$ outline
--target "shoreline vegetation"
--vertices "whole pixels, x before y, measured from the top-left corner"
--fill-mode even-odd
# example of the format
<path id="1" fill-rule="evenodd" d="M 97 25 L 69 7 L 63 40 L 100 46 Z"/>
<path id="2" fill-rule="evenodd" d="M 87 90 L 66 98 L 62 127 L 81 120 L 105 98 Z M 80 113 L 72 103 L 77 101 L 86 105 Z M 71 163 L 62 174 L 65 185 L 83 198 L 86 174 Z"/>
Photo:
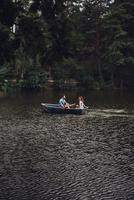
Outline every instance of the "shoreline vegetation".
<path id="1" fill-rule="evenodd" d="M 53 79 L 49 79 L 43 84 L 36 83 L 36 84 L 31 83 L 30 84 L 28 80 L 22 80 L 22 79 L 17 82 L 17 80 L 13 79 L 11 80 L 5 80 L 1 83 L 0 84 L 0 91 L 3 92 L 12 92 L 18 90 L 39 90 L 53 88 L 51 89 L 66 90 L 76 90 L 84 88 L 90 90 L 98 91 L 103 90 L 118 90 L 133 89 L 131 88 L 122 87 L 122 85 L 119 87 L 112 87 L 114 86 L 110 83 L 108 83 L 102 86 L 100 86 L 98 82 L 93 82 L 89 85 L 83 85 L 79 82 L 73 79 L 65 80 L 54 81 Z"/>
<path id="2" fill-rule="evenodd" d="M 133 29 L 134 25 L 134 4 L 132 0 L 114 0 L 90 1 L 71 0 L 54 1 L 34 0 L 30 1 L 16 0 L 1 0 L 0 3 L 0 90 L 5 91 L 9 91 L 14 88 L 23 89 L 36 89 L 50 87 L 54 87 L 58 89 L 65 89 L 69 90 L 80 87 L 86 87 L 92 90 L 119 89 L 134 88 L 134 33 Z"/>

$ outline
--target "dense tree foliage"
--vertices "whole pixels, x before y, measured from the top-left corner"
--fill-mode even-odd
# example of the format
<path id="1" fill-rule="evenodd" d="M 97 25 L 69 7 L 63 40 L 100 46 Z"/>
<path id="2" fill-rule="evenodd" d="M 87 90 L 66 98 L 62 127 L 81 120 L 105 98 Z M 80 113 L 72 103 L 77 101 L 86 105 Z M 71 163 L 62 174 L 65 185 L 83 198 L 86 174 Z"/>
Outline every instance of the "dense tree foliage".
<path id="1" fill-rule="evenodd" d="M 134 34 L 133 30 L 134 24 L 134 4 L 133 0 L 76 0 L 31 0 L 1 0 L 0 3 L 0 82 L 2 83 L 5 79 L 12 80 L 16 80 L 17 84 L 21 86 L 26 86 L 35 87 L 45 83 L 48 78 L 53 78 L 56 84 L 61 85 L 70 80 L 74 80 L 82 85 L 86 85 L 92 88 L 117 87 L 134 87 Z"/>

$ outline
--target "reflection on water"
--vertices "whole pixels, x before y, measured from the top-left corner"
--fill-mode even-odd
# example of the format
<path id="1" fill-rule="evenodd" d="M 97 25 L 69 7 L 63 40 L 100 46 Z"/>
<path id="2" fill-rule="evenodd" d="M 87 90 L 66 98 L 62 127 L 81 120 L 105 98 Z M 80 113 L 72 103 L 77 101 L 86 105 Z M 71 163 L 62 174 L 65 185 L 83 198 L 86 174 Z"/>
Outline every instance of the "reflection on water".
<path id="1" fill-rule="evenodd" d="M 0 199 L 7 200 L 41 200 L 102 200 L 107 199 L 111 200 L 116 199 L 125 200 L 134 199 L 134 140 L 133 131 L 134 133 L 133 112 L 133 97 L 128 94 L 112 94 L 100 94 L 91 93 L 87 94 L 81 91 L 82 95 L 86 96 L 86 104 L 90 107 L 86 115 L 79 116 L 73 115 L 55 115 L 42 113 L 40 109 L 40 102 L 51 102 L 58 101 L 59 96 L 63 93 L 45 91 L 41 93 L 27 93 L 0 98 Z M 79 94 L 73 92 L 67 95 L 72 103 Z"/>

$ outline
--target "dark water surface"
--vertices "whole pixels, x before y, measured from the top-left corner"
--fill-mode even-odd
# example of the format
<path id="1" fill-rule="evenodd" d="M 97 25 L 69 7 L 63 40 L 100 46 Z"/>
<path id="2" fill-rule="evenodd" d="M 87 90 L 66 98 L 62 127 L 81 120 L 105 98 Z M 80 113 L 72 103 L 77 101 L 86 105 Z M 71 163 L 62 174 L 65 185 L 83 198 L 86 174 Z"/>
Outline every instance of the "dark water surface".
<path id="1" fill-rule="evenodd" d="M 79 116 L 75 115 L 54 115 L 42 113 L 40 109 L 40 102 L 56 102 L 63 92 L 45 91 L 43 92 L 26 93 L 7 95 L 0 94 L 0 200 L 91 200 L 125 200 L 134 199 L 134 92 L 128 92 L 122 93 L 116 92 L 94 92 L 82 91 L 79 93 L 74 91 L 66 94 L 71 102 L 75 101 L 77 96 L 81 94 L 86 97 L 86 103 L 89 107 L 87 114 Z"/>

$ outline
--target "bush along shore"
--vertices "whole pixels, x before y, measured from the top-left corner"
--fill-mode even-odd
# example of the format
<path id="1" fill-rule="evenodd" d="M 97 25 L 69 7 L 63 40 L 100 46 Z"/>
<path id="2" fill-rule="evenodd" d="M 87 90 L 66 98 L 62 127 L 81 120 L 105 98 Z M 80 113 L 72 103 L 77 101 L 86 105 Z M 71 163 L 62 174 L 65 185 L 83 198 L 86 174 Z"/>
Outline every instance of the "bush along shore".
<path id="1" fill-rule="evenodd" d="M 38 90 L 52 88 L 60 90 L 76 90 L 80 89 L 85 88 L 89 90 L 108 90 L 110 89 L 115 90 L 119 90 L 128 89 L 128 88 L 120 86 L 121 87 L 113 87 L 113 85 L 108 83 L 107 83 L 104 85 L 100 85 L 99 82 L 95 81 L 93 81 L 87 84 L 88 83 L 82 83 L 73 79 L 62 80 L 64 79 L 58 80 L 48 79 L 43 82 L 30 80 L 26 79 L 21 79 L 17 81 L 16 79 L 9 79 L 11 80 L 4 79 L 0 84 L 0 91 L 7 92 L 12 92 L 18 90 Z"/>

